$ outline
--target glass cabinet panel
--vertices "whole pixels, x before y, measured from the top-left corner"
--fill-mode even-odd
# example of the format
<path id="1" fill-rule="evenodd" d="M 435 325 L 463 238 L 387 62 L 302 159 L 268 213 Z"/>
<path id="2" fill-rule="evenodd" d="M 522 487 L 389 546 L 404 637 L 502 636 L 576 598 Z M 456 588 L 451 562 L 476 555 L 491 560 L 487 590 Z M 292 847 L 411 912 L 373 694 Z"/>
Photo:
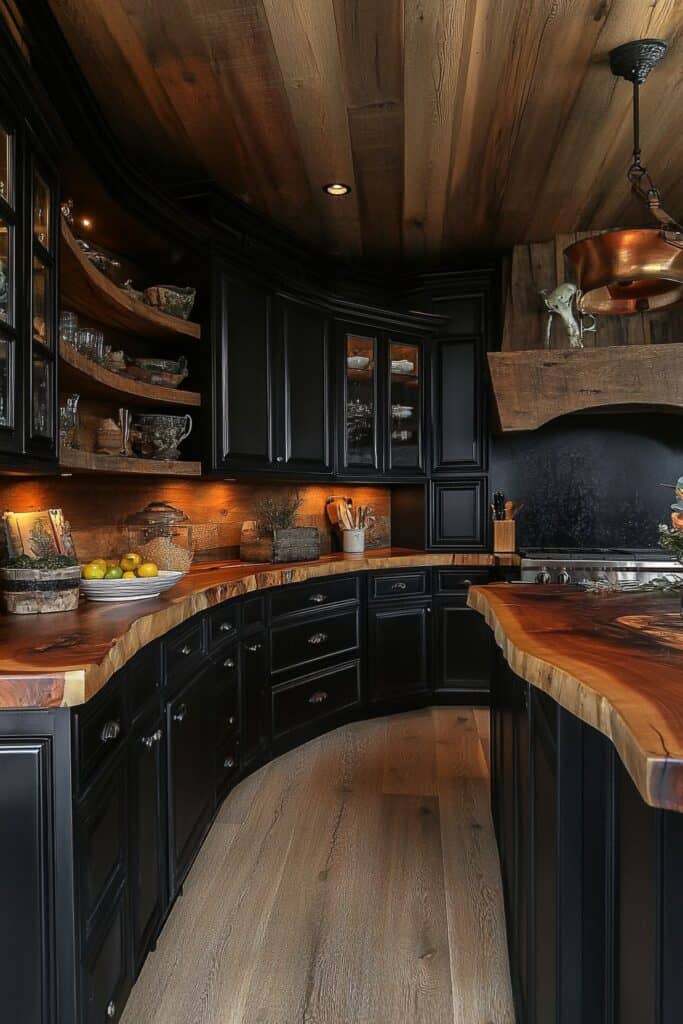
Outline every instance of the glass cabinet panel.
<path id="1" fill-rule="evenodd" d="M 421 465 L 421 351 L 418 345 L 394 342 L 389 342 L 389 363 L 390 469 L 419 469 Z"/>
<path id="2" fill-rule="evenodd" d="M 52 342 L 52 318 L 50 314 L 50 292 L 52 268 L 46 266 L 40 258 L 34 256 L 33 265 L 32 288 L 32 322 L 33 340 L 51 348 Z"/>
<path id="3" fill-rule="evenodd" d="M 33 185 L 33 231 L 34 237 L 46 250 L 51 248 L 50 228 L 51 210 L 51 196 L 49 187 L 39 173 L 35 171 Z"/>
<path id="4" fill-rule="evenodd" d="M 9 204 L 13 206 L 12 157 L 12 151 L 13 135 L 0 125 L 0 197 Z"/>
<path id="5" fill-rule="evenodd" d="M 13 353 L 12 342 L 9 338 L 0 336 L 0 427 L 12 427 L 13 382 L 14 378 L 12 362 Z"/>
<path id="6" fill-rule="evenodd" d="M 32 408 L 32 435 L 38 437 L 50 437 L 52 433 L 52 414 L 51 403 L 52 399 L 51 378 L 51 365 L 46 358 L 42 357 L 34 352 L 32 370 L 32 398 L 31 402 Z"/>
<path id="7" fill-rule="evenodd" d="M 348 467 L 377 467 L 377 393 L 376 380 L 377 338 L 348 333 L 346 337 L 345 426 L 345 462 Z"/>
<path id="8" fill-rule="evenodd" d="M 7 323 L 12 323 L 11 299 L 13 283 L 12 250 L 12 234 L 13 230 L 12 226 L 0 218 L 0 321 Z"/>

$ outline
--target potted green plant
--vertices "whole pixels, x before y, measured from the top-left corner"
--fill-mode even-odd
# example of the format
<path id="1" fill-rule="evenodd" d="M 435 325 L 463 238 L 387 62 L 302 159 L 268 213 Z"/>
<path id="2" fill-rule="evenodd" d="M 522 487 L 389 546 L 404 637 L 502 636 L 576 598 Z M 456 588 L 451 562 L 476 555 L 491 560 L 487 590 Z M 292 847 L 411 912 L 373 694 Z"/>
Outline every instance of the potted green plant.
<path id="1" fill-rule="evenodd" d="M 0 570 L 3 602 L 6 611 L 13 614 L 32 614 L 75 610 L 78 605 L 81 568 L 77 560 L 69 556 L 53 553 L 34 558 L 24 554 L 10 558 Z"/>
<path id="2" fill-rule="evenodd" d="M 258 497 L 253 504 L 255 520 L 243 523 L 240 546 L 240 558 L 245 561 L 266 562 L 284 562 L 314 560 L 320 557 L 320 534 L 318 528 L 295 526 L 297 514 L 303 502 L 297 491 L 286 494 L 269 494 Z"/>

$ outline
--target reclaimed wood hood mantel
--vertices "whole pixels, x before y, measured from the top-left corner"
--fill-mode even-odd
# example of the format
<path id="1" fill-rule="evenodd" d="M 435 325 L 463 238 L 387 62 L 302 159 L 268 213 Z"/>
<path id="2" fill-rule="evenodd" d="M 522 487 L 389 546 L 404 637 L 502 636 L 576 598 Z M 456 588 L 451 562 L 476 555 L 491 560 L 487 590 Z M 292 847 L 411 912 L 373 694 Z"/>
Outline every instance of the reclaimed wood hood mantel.
<path id="1" fill-rule="evenodd" d="M 683 412 L 683 343 L 562 350 L 536 350 L 490 353 L 488 359 L 501 430 L 505 432 L 532 430 L 562 415 L 587 410 L 607 409 L 613 407 L 658 411 Z"/>

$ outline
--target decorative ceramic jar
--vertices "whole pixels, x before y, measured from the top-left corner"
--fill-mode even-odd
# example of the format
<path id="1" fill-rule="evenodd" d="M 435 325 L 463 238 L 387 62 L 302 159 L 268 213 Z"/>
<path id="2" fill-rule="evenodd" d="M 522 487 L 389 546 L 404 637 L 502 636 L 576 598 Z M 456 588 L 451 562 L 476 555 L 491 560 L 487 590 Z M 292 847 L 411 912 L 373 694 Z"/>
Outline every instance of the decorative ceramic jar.
<path id="1" fill-rule="evenodd" d="M 152 458 L 158 460 L 176 460 L 180 458 L 179 444 L 190 435 L 193 426 L 191 415 L 151 414 L 142 414 L 134 417 L 130 437 L 134 451 L 143 458 Z"/>

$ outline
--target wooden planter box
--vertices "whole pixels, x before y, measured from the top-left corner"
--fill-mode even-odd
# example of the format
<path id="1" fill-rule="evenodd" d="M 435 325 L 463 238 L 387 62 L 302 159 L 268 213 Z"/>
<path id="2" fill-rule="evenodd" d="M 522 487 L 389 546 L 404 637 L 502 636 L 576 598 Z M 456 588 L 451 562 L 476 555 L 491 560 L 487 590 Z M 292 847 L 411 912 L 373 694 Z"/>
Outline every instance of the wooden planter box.
<path id="1" fill-rule="evenodd" d="M 240 545 L 240 558 L 244 561 L 277 563 L 315 560 L 319 558 L 321 550 L 320 533 L 317 527 L 292 527 L 294 528 L 276 530 L 271 534 L 255 537 L 249 533 L 243 532 Z"/>
<path id="2" fill-rule="evenodd" d="M 39 570 L 24 568 L 4 568 L 0 570 L 3 602 L 6 611 L 13 614 L 33 614 L 68 611 L 78 608 L 81 567 L 77 565 L 59 569 Z"/>

